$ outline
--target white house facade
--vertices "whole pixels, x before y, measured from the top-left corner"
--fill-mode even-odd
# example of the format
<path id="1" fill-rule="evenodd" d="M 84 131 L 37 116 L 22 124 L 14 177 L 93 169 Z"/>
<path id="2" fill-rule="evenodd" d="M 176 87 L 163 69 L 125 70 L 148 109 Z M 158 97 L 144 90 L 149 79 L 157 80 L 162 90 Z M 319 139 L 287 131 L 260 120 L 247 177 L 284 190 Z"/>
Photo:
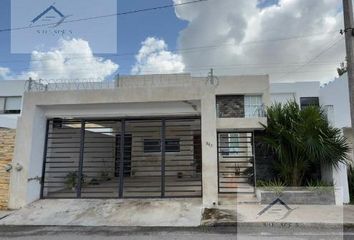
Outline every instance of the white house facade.
<path id="1" fill-rule="evenodd" d="M 99 84 L 89 83 L 74 87 L 67 84 L 71 90 L 63 90 L 63 85 L 44 85 L 33 82 L 24 96 L 23 111 L 18 123 L 15 153 L 13 161 L 14 169 L 11 173 L 9 208 L 19 208 L 41 198 L 165 198 L 192 197 L 201 198 L 204 207 L 218 206 L 219 197 L 225 194 L 254 194 L 254 156 L 254 133 L 262 128 L 261 123 L 266 124 L 263 107 L 270 104 L 269 83 L 269 76 L 240 76 L 220 77 L 218 81 L 211 79 L 192 77 L 188 74 L 121 77 L 111 87 L 98 89 Z"/>

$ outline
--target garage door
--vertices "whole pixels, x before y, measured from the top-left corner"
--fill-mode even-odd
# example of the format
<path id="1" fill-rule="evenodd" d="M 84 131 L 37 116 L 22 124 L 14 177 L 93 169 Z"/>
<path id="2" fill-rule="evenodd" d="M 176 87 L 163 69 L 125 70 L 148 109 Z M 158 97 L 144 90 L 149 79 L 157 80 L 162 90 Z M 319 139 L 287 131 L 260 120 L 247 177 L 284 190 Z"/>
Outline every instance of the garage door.
<path id="1" fill-rule="evenodd" d="M 201 197 L 202 193 L 201 175 L 202 171 L 200 118 L 188 118 L 120 119 L 111 120 L 103 119 L 49 119 L 47 125 L 47 136 L 45 148 L 41 197 L 46 198 L 144 198 Z"/>

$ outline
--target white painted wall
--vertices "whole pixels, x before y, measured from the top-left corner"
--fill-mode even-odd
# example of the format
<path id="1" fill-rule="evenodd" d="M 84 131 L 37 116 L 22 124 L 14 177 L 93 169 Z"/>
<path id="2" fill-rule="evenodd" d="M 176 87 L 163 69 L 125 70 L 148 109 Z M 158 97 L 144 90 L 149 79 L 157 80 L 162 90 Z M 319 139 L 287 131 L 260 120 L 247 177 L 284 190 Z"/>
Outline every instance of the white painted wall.
<path id="1" fill-rule="evenodd" d="M 330 115 L 329 119 L 333 126 L 340 129 L 344 130 L 351 127 L 350 107 L 349 94 L 348 81 L 347 74 L 345 74 L 340 77 L 329 83 L 321 87 L 320 92 L 320 103 L 323 107 L 330 106 L 332 112 Z M 344 164 L 340 164 L 338 168 L 333 170 L 332 174 L 337 193 L 336 196 L 338 202 L 349 203 L 349 191 L 347 177 L 347 168 Z"/>
<path id="2" fill-rule="evenodd" d="M 4 81 L 0 81 L 0 97 L 20 96 L 24 96 L 23 95 L 25 88 L 25 81 L 23 80 L 2 80 Z M 17 120 L 20 115 L 21 114 L 1 114 L 0 112 L 0 127 L 7 128 L 15 129 L 17 124 Z"/>
<path id="3" fill-rule="evenodd" d="M 348 81 L 347 74 L 345 74 L 340 77 L 329 83 L 321 87 L 320 92 L 320 103 L 322 106 L 331 105 L 333 106 L 334 114 L 333 120 L 332 124 L 336 127 L 341 129 L 351 127 L 350 107 L 349 94 Z"/>
<path id="4" fill-rule="evenodd" d="M 25 90 L 25 80 L 2 80 L 4 81 L 0 81 L 0 96 L 22 96 Z"/>
<path id="5" fill-rule="evenodd" d="M 320 95 L 320 82 L 292 82 L 294 83 L 288 82 L 290 83 L 273 83 L 270 85 L 271 103 L 275 102 L 284 103 L 295 99 L 298 104 L 300 104 L 300 98 L 303 97 L 319 97 Z"/>

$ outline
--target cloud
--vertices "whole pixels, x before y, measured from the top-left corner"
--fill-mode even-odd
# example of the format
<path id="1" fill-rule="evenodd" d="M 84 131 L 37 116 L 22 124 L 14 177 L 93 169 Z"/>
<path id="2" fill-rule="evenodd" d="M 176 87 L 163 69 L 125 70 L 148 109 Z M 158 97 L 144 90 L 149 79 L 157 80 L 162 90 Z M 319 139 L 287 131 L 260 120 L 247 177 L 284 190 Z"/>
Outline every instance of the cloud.
<path id="1" fill-rule="evenodd" d="M 153 37 L 149 37 L 141 43 L 142 45 L 138 53 L 135 57 L 136 58 L 136 62 L 131 71 L 132 74 L 149 74 L 172 73 L 179 73 L 184 71 L 185 67 L 181 56 L 168 51 L 168 47 L 164 40 Z"/>
<path id="2" fill-rule="evenodd" d="M 30 70 L 14 77 L 18 79 L 27 79 L 30 77 L 33 79 L 80 79 L 81 81 L 90 80 L 103 80 L 115 73 L 119 66 L 110 60 L 105 60 L 102 58 L 94 56 L 88 42 L 81 39 L 74 39 L 70 40 L 60 40 L 57 48 L 47 52 L 33 51 L 31 57 Z M 0 71 L 0 77 L 1 75 L 1 69 Z"/>
<path id="3" fill-rule="evenodd" d="M 281 0 L 277 1 L 239 0 L 208 0 L 210 1 L 175 8 L 176 16 L 183 20 L 188 21 L 187 27 L 180 32 L 178 40 L 178 47 L 182 49 L 195 49 L 187 51 L 180 51 L 187 69 L 191 69 L 192 73 L 198 70 L 214 67 L 216 74 L 270 74 L 271 81 L 306 81 L 311 80 L 328 81 L 336 75 L 336 68 L 345 56 L 344 39 L 339 40 L 339 29 L 343 26 L 342 13 L 337 9 L 340 9 L 340 1 L 336 0 Z M 188 1 L 186 0 L 174 0 L 175 4 Z M 274 2 L 262 8 L 258 5 L 263 4 Z M 207 48 L 198 49 L 199 46 L 216 46 Z"/>
<path id="4" fill-rule="evenodd" d="M 11 78 L 11 70 L 8 68 L 0 67 L 0 80 L 6 80 Z"/>
<path id="5" fill-rule="evenodd" d="M 88 42 L 81 39 L 74 39 L 70 40 L 60 40 L 58 48 L 48 52 L 42 52 L 34 51 L 32 54 L 31 71 L 27 73 L 34 78 L 62 79 L 102 79 L 102 80 L 116 72 L 119 66 L 110 60 L 104 60 L 103 58 L 95 57 L 90 47 Z"/>

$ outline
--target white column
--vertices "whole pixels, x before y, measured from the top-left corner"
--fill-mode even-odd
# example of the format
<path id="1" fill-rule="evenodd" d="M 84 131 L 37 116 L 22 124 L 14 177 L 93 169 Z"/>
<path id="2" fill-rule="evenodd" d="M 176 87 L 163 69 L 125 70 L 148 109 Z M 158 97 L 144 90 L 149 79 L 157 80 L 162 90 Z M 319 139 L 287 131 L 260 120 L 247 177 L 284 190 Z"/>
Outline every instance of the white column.
<path id="1" fill-rule="evenodd" d="M 337 205 L 341 205 L 344 203 L 349 203 L 349 188 L 348 183 L 347 168 L 345 164 L 341 163 L 339 163 L 338 168 L 333 168 L 333 181 L 335 189 L 336 197 L 336 203 Z"/>
<path id="2" fill-rule="evenodd" d="M 40 183 L 39 179 L 42 174 L 44 141 L 45 137 L 46 121 L 42 110 L 33 106 L 27 108 L 24 106 L 24 111 L 17 124 L 16 137 L 16 142 L 14 156 L 12 163 L 13 167 L 10 177 L 9 209 L 18 209 L 40 198 Z"/>
<path id="3" fill-rule="evenodd" d="M 215 96 L 214 89 L 206 89 L 201 102 L 201 113 L 202 147 L 202 163 L 203 197 L 203 206 L 207 208 L 216 207 L 218 204 L 218 183 L 217 160 L 217 144 L 216 121 L 216 100 Z"/>

